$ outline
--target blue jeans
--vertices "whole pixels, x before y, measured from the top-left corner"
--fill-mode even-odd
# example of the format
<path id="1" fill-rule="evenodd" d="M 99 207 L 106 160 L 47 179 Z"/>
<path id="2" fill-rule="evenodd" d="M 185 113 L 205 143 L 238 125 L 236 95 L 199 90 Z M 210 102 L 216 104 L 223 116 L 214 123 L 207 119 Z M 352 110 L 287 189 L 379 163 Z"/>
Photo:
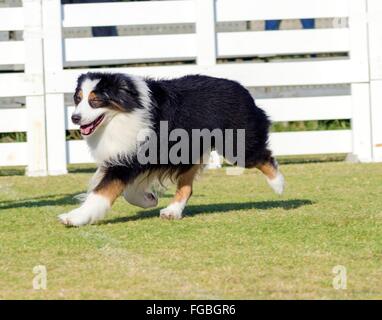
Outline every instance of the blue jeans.
<path id="1" fill-rule="evenodd" d="M 280 27 L 281 20 L 266 20 L 265 25 L 265 30 L 278 30 Z M 302 19 L 300 20 L 304 29 L 314 29 L 315 27 L 315 20 L 313 19 Z"/>

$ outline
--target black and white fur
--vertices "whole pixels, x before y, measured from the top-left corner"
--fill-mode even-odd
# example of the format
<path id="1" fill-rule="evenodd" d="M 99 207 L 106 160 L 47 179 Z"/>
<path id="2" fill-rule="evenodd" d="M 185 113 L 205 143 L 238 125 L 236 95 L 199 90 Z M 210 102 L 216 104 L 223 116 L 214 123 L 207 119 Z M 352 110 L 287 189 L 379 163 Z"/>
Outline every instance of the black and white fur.
<path id="1" fill-rule="evenodd" d="M 249 92 L 237 82 L 228 80 L 199 75 L 192 75 L 170 80 L 158 80 L 117 73 L 87 73 L 79 77 L 74 98 L 76 107 L 72 117 L 73 121 L 81 126 L 81 131 L 98 166 L 97 171 L 92 179 L 86 199 L 79 208 L 59 216 L 60 221 L 66 225 L 79 226 L 96 222 L 103 218 L 112 205 L 113 198 L 122 193 L 126 200 L 134 205 L 145 208 L 156 206 L 158 202 L 155 194 L 150 190 L 156 179 L 165 176 L 176 180 L 193 168 L 194 164 L 152 164 L 142 165 L 137 160 L 137 136 L 140 131 L 149 128 L 158 133 L 160 121 L 168 121 L 169 131 L 180 127 L 190 133 L 192 129 L 245 129 L 245 167 L 250 168 L 256 167 L 264 172 L 271 187 L 280 195 L 283 191 L 284 180 L 267 146 L 270 122 L 263 110 L 258 108 Z M 161 218 L 181 218 L 187 200 L 170 203 L 168 207 L 161 210 Z"/>

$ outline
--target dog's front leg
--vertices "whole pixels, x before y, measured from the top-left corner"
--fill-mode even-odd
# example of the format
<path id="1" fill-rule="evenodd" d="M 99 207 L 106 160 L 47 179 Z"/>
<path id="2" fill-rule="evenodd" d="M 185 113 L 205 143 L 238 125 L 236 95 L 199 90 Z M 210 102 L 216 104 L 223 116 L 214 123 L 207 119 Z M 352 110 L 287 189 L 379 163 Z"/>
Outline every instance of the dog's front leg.
<path id="1" fill-rule="evenodd" d="M 188 201 L 192 194 L 192 190 L 193 182 L 198 172 L 202 167 L 199 165 L 194 165 L 193 167 L 182 175 L 178 177 L 177 190 L 175 195 L 171 203 L 165 208 L 160 211 L 160 217 L 164 219 L 181 219 L 183 211 Z"/>
<path id="2" fill-rule="evenodd" d="M 75 209 L 68 213 L 62 214 L 59 216 L 59 220 L 64 224 L 70 226 L 81 226 L 97 222 L 103 218 L 114 202 L 123 191 L 127 184 L 114 176 L 110 171 L 107 170 L 103 178 L 93 190 L 89 192 L 84 202 L 79 208 Z"/>

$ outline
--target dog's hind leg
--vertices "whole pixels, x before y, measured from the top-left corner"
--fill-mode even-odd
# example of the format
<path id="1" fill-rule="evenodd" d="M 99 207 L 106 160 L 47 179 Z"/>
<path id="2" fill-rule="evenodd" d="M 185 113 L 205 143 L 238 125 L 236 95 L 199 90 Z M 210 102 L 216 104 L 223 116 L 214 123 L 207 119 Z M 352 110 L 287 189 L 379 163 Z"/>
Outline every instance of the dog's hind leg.
<path id="1" fill-rule="evenodd" d="M 280 195 L 283 193 L 284 189 L 284 185 L 285 183 L 284 178 L 278 167 L 278 164 L 276 160 L 272 157 L 270 157 L 269 160 L 264 161 L 257 164 L 254 166 L 258 169 L 264 174 L 270 187 L 274 190 L 274 192 Z"/>
<path id="2" fill-rule="evenodd" d="M 201 166 L 199 165 L 193 165 L 188 171 L 183 174 L 178 178 L 177 187 L 176 193 L 171 203 L 165 208 L 160 211 L 160 217 L 164 219 L 182 219 L 182 213 L 188 201 L 192 194 L 193 182 Z"/>
<path id="3" fill-rule="evenodd" d="M 259 157 L 255 159 L 251 159 L 251 161 L 247 161 L 246 168 L 256 168 L 260 170 L 265 176 L 267 181 L 270 186 L 274 191 L 276 193 L 281 195 L 284 190 L 284 178 L 282 174 L 279 169 L 277 161 L 272 157 L 271 151 L 265 149 L 264 153 Z"/>

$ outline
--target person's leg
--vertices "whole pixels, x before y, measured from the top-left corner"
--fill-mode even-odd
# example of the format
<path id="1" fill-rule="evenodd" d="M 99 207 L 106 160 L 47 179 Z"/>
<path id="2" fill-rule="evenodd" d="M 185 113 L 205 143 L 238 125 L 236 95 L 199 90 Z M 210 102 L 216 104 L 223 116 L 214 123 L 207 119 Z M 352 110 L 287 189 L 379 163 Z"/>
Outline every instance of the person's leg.
<path id="1" fill-rule="evenodd" d="M 273 30 L 278 30 L 280 28 L 281 20 L 266 20 L 265 23 L 265 29 L 266 31 Z"/>
<path id="2" fill-rule="evenodd" d="M 115 26 L 106 26 L 104 27 L 92 27 L 92 33 L 93 37 L 103 37 L 114 36 L 118 36 L 117 29 Z"/>
<path id="3" fill-rule="evenodd" d="M 301 23 L 303 27 L 303 29 L 314 29 L 315 27 L 315 19 L 301 19 Z M 318 56 L 315 54 L 310 55 L 311 58 L 315 58 Z"/>
<path id="4" fill-rule="evenodd" d="M 301 19 L 301 22 L 304 29 L 314 29 L 315 27 L 315 19 Z"/>

